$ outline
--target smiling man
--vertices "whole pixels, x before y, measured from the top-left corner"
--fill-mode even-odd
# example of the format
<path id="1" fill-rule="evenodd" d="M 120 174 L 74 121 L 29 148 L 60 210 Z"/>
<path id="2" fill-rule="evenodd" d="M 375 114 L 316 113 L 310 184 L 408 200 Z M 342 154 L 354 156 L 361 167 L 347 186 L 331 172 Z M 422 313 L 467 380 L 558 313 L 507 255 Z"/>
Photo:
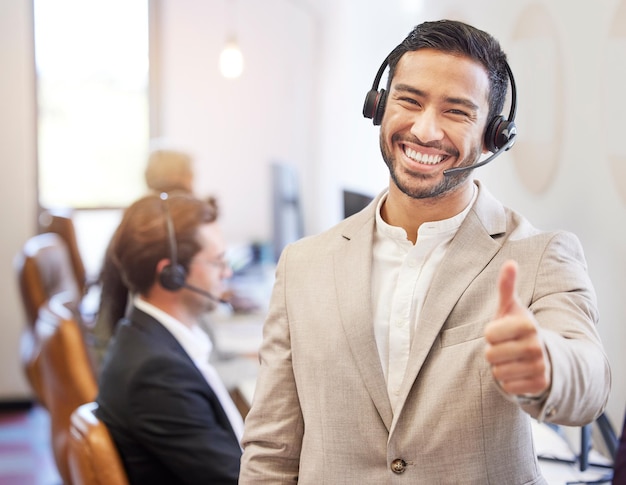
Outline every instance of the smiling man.
<path id="1" fill-rule="evenodd" d="M 388 55 L 366 100 L 364 114 L 380 126 L 381 153 L 390 173 L 389 186 L 368 207 L 322 234 L 291 244 L 281 254 L 260 357 L 261 365 L 252 408 L 246 419 L 240 484 L 384 484 L 388 483 L 545 484 L 535 457 L 530 418 L 570 425 L 583 425 L 595 419 L 604 409 L 610 389 L 610 368 L 595 327 L 598 319 L 596 299 L 579 240 L 569 232 L 539 232 L 521 215 L 502 205 L 471 175 L 473 168 L 511 147 L 516 131 L 512 116 L 500 116 L 512 74 L 498 42 L 489 34 L 463 23 L 448 20 L 420 24 Z M 387 89 L 378 91 L 379 75 L 389 66 Z"/>

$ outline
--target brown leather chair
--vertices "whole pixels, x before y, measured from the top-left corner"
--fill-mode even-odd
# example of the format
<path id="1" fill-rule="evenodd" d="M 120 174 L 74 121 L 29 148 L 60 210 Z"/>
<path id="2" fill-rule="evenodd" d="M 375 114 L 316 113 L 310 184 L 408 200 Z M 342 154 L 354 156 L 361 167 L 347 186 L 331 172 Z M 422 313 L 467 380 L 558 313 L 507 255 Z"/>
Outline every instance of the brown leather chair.
<path id="1" fill-rule="evenodd" d="M 117 449 L 105 424 L 96 417 L 95 413 L 98 405 L 95 401 L 79 406 L 71 416 L 71 422 L 69 442 L 69 466 L 72 485 L 128 485 L 128 479 Z"/>
<path id="2" fill-rule="evenodd" d="M 26 323 L 23 329 L 20 344 L 20 358 L 27 378 L 38 400 L 44 405 L 39 373 L 36 371 L 39 347 L 35 333 L 35 324 L 40 309 L 53 295 L 62 294 L 66 305 L 76 312 L 80 302 L 80 293 L 75 281 L 71 267 L 70 257 L 65 243 L 59 235 L 52 233 L 47 233 L 34 236 L 27 240 L 22 249 L 15 258 L 14 263 L 26 318 Z"/>
<path id="3" fill-rule="evenodd" d="M 71 210 L 51 209 L 42 213 L 39 218 L 40 230 L 41 233 L 56 233 L 63 239 L 68 249 L 73 271 L 77 286 L 82 294 L 87 290 L 86 272 L 83 260 L 79 249 Z"/>
<path id="4" fill-rule="evenodd" d="M 48 411 L 50 416 L 52 450 L 59 473 L 66 484 L 71 484 L 68 462 L 68 444 L 71 414 L 79 405 L 95 400 L 97 393 L 97 381 L 86 348 L 81 327 L 71 311 L 64 305 L 63 294 L 53 296 L 40 310 L 35 326 L 35 337 L 38 353 L 33 365 L 33 371 L 41 388 L 41 401 Z"/>
<path id="5" fill-rule="evenodd" d="M 62 237 L 54 233 L 45 233 L 36 235 L 28 239 L 14 261 L 15 267 L 28 325 L 33 327 L 38 315 L 40 307 L 53 295 L 60 293 L 65 293 L 69 304 L 78 308 L 82 292 L 76 282 L 68 249 Z"/>

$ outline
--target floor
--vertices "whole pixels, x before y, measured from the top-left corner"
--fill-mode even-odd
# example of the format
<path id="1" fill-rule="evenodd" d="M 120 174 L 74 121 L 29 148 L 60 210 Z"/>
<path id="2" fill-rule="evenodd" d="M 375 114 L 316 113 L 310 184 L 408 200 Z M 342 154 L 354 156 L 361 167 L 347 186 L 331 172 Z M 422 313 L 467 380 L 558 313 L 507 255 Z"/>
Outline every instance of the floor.
<path id="1" fill-rule="evenodd" d="M 0 485 L 61 485 L 61 480 L 57 472 L 50 446 L 49 433 L 49 420 L 47 412 L 42 408 L 36 405 L 30 408 L 19 410 L 0 410 Z"/>

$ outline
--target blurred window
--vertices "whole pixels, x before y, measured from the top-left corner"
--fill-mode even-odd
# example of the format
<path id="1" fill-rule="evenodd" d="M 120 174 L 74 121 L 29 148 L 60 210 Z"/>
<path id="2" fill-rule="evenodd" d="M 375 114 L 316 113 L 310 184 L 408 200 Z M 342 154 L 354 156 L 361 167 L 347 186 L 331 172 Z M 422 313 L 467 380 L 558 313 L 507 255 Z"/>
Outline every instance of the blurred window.
<path id="1" fill-rule="evenodd" d="M 149 129 L 149 102 L 148 83 L 149 75 L 148 0 L 33 0 L 38 109 L 38 188 L 39 202 L 43 208 L 58 207 L 88 208 L 109 207 L 125 207 L 145 191 L 143 172 L 148 149 Z"/>

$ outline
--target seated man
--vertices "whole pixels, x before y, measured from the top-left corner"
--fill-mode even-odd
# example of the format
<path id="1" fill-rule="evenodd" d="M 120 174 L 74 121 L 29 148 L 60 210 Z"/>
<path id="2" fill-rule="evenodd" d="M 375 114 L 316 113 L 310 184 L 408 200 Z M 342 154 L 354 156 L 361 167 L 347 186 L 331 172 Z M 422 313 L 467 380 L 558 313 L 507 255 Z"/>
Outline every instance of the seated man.
<path id="1" fill-rule="evenodd" d="M 118 284 L 109 285 L 109 280 L 117 281 L 119 274 L 111 261 L 110 248 L 107 248 L 99 277 L 100 290 L 100 302 L 95 322 L 86 328 L 87 333 L 86 338 L 93 365 L 98 373 L 101 366 L 102 360 L 116 325 L 126 309 L 128 299 L 125 286 Z M 148 158 L 144 173 L 148 193 L 153 194 L 167 193 L 172 194 L 180 193 L 191 194 L 193 190 L 194 173 L 192 155 L 177 149 L 163 141 L 158 140 L 153 142 Z"/>
<path id="2" fill-rule="evenodd" d="M 243 421 L 221 380 L 208 360 L 212 347 L 210 337 L 197 326 L 198 318 L 215 307 L 223 290 L 223 280 L 231 276 L 231 271 L 224 259 L 225 244 L 218 224 L 216 206 L 188 195 L 163 196 L 148 195 L 128 207 L 110 243 L 110 255 L 119 275 L 118 281 L 133 298 L 131 311 L 118 324 L 104 361 L 99 380 L 98 417 L 107 425 L 118 448 L 131 484 L 236 484 L 238 479 Z"/>

